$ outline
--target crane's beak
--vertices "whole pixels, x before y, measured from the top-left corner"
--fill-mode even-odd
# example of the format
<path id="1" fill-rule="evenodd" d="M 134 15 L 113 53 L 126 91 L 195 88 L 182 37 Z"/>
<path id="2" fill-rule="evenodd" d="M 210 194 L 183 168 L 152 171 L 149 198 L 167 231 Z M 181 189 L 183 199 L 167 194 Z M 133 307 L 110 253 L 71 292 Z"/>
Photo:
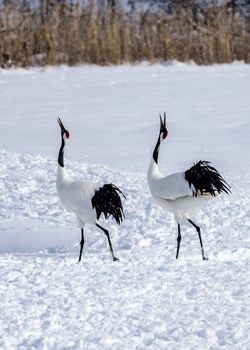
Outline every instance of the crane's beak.
<path id="1" fill-rule="evenodd" d="M 164 120 L 163 122 L 161 114 L 159 114 L 160 119 L 161 127 L 165 127 L 166 129 L 166 112 L 164 112 Z"/>
<path id="2" fill-rule="evenodd" d="M 161 127 L 163 126 L 163 123 L 162 119 L 161 114 L 159 114 Z"/>
<path id="3" fill-rule="evenodd" d="M 168 135 L 168 132 L 166 128 L 166 112 L 164 112 L 164 120 L 163 122 L 161 114 L 159 114 L 161 126 L 160 129 L 163 134 L 162 136 L 164 140 Z"/>
<path id="4" fill-rule="evenodd" d="M 65 132 L 66 130 L 60 118 L 58 118 L 57 121 L 60 127 L 62 132 Z"/>
<path id="5" fill-rule="evenodd" d="M 60 118 L 57 119 L 59 125 L 61 129 L 61 133 L 63 137 L 64 134 L 68 140 L 70 136 L 70 135 L 68 130 L 66 130 Z"/>

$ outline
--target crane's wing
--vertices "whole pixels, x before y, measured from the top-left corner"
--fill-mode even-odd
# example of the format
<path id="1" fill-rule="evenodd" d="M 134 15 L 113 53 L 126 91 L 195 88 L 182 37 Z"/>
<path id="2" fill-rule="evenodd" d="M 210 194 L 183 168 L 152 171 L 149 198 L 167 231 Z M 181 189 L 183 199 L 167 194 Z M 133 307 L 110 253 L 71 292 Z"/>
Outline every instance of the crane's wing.
<path id="1" fill-rule="evenodd" d="M 200 196 L 208 195 L 213 196 L 223 192 L 227 194 L 231 193 L 230 187 L 226 181 L 222 177 L 217 170 L 210 165 L 210 162 L 204 161 L 199 161 L 191 167 L 191 168 L 184 172 L 175 173 L 161 179 L 159 179 L 155 185 L 154 192 L 156 194 L 161 198 L 174 200 L 181 197 Z"/>
<path id="2" fill-rule="evenodd" d="M 230 186 L 215 168 L 210 165 L 210 162 L 206 161 L 200 161 L 195 164 L 189 169 L 185 173 L 185 178 L 191 188 L 192 185 L 195 189 L 195 196 L 200 195 L 208 194 L 212 196 L 216 196 L 218 194 L 223 192 L 227 194 L 231 193 Z"/>
<path id="3" fill-rule="evenodd" d="M 95 190 L 96 191 L 102 186 L 99 184 L 82 181 L 72 181 L 68 189 L 68 198 L 74 212 L 85 210 L 92 210 L 91 205 L 91 200 L 95 194 Z"/>
<path id="4" fill-rule="evenodd" d="M 191 185 L 190 187 L 189 184 L 185 179 L 185 172 L 178 172 L 180 173 L 175 173 L 157 180 L 154 184 L 154 188 L 153 190 L 155 195 L 163 199 L 175 200 L 176 199 L 182 197 L 190 197 L 195 195 L 195 188 Z"/>
<path id="5" fill-rule="evenodd" d="M 95 209 L 97 221 L 103 213 L 105 218 L 107 218 L 110 216 L 114 218 L 119 225 L 124 219 L 123 208 L 120 195 L 123 195 L 124 199 L 125 197 L 119 188 L 112 184 L 106 184 L 102 185 L 94 183 L 88 182 L 76 181 L 72 181 L 70 188 L 70 194 L 73 198 L 72 202 L 74 206 L 74 212 L 85 210 L 85 212 Z"/>
<path id="6" fill-rule="evenodd" d="M 119 188 L 112 184 L 105 184 L 101 187 L 95 191 L 95 194 L 91 201 L 93 207 L 96 211 L 97 217 L 97 221 L 100 217 L 102 213 L 105 218 L 112 217 L 119 225 L 124 219 L 123 207 L 121 199 L 121 195 L 126 198 L 122 192 Z"/>

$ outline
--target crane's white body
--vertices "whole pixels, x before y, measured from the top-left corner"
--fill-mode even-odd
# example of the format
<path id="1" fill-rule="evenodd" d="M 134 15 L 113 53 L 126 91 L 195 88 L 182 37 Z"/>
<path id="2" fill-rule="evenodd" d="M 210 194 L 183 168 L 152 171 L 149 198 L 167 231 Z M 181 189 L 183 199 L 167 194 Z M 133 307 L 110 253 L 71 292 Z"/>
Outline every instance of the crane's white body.
<path id="1" fill-rule="evenodd" d="M 183 219 L 190 219 L 195 211 L 208 200 L 212 196 L 208 195 L 200 195 L 194 196 L 195 190 L 193 186 L 190 187 L 188 183 L 185 179 L 185 172 L 180 172 L 171 174 L 167 176 L 163 176 L 159 170 L 158 164 L 152 159 L 149 168 L 147 177 L 148 185 L 150 189 L 152 196 L 159 206 L 166 212 L 170 212 L 173 214 L 176 221 L 178 223 Z"/>
<path id="2" fill-rule="evenodd" d="M 72 212 L 77 216 L 80 227 L 83 228 L 85 224 L 96 224 L 96 213 L 93 208 L 91 200 L 95 193 L 95 191 L 99 189 L 101 185 L 89 182 L 79 181 L 75 181 L 70 178 L 62 167 L 58 164 L 56 185 L 58 194 L 63 205 L 67 211 Z"/>
<path id="3" fill-rule="evenodd" d="M 215 168 L 212 167 L 208 161 L 199 161 L 186 171 L 172 174 L 168 176 L 164 176 L 160 173 L 158 165 L 158 156 L 161 143 L 168 136 L 168 132 L 166 128 L 166 113 L 164 113 L 164 121 L 160 114 L 160 129 L 159 136 L 156 143 L 148 171 L 147 180 L 152 196 L 161 208 L 166 212 L 170 212 L 173 214 L 178 227 L 176 259 L 178 259 L 181 239 L 181 228 L 180 222 L 183 220 L 187 220 L 196 230 L 198 234 L 201 248 L 202 260 L 208 260 L 205 256 L 203 246 L 200 229 L 191 219 L 194 213 L 199 207 L 207 202 L 211 198 L 222 192 L 226 193 L 230 193 L 230 187 Z"/>
<path id="4" fill-rule="evenodd" d="M 57 180 L 56 183 L 57 191 L 60 199 L 66 210 L 73 213 L 77 216 L 78 222 L 81 229 L 81 235 L 79 261 L 80 263 L 84 244 L 84 228 L 85 224 L 91 224 L 96 226 L 103 231 L 107 238 L 113 261 L 118 261 L 119 259 L 114 256 L 113 248 L 108 230 L 99 225 L 97 222 L 101 215 L 103 214 L 105 218 L 112 216 L 119 225 L 123 221 L 124 217 L 122 203 L 119 194 L 122 193 L 114 184 L 107 184 L 101 185 L 96 183 L 81 181 L 74 181 L 68 176 L 64 169 L 64 149 L 66 142 L 70 135 L 68 131 L 65 128 L 60 118 L 57 119 L 57 120 L 61 130 L 61 145 L 58 156 Z"/>

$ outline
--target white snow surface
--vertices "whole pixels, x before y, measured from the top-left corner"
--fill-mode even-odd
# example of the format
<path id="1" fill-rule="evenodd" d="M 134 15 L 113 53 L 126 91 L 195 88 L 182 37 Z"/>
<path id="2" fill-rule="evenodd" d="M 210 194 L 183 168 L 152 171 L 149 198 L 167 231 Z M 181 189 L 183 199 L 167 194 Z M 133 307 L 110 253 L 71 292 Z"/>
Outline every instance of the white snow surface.
<path id="1" fill-rule="evenodd" d="M 65 67 L 23 70 L 0 70 L 0 298 L 0 349 L 9 350 L 15 349 L 152 350 L 190 350 L 205 349 L 246 350 L 250 348 L 250 297 L 249 284 L 250 238 L 250 66 L 239 62 L 229 65 L 202 67 L 181 64 L 124 66 L 103 68 L 91 66 L 70 68 Z M 201 227 L 204 246 L 208 261 L 202 261 L 197 233 L 189 223 L 182 224 L 182 238 L 179 261 L 175 259 L 177 228 L 171 215 L 166 216 L 151 199 L 146 180 L 148 165 L 157 136 L 159 119 L 158 114 L 166 110 L 169 136 L 160 149 L 160 169 L 166 174 L 187 169 L 195 160 L 210 160 L 232 186 L 232 194 L 213 199 L 192 218 Z M 78 265 L 80 233 L 76 219 L 62 208 L 56 190 L 57 156 L 60 144 L 60 131 L 56 121 L 60 116 L 71 135 L 65 150 L 65 168 L 73 178 L 102 183 L 111 182 L 117 185 L 128 198 L 123 201 L 126 220 L 119 228 L 111 219 L 100 223 L 109 229 L 115 253 L 121 262 L 113 262 L 103 233 L 93 226 L 86 226 L 83 259 Z"/>

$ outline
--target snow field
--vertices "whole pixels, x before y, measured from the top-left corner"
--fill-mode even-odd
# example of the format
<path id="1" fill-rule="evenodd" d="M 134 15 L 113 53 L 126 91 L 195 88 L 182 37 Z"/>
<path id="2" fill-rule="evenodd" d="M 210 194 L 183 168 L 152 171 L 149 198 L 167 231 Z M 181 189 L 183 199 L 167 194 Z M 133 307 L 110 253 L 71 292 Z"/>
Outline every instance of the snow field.
<path id="1" fill-rule="evenodd" d="M 1 247 L 1 267 L 0 346 L 4 349 L 115 349 L 196 349 L 247 349 L 249 344 L 248 329 L 249 283 L 249 240 L 247 245 L 245 233 L 250 226 L 249 203 L 249 192 L 241 191 L 249 182 L 249 177 L 241 179 L 241 187 L 233 183 L 233 193 L 240 192 L 241 204 L 226 196 L 214 201 L 199 214 L 202 229 L 205 250 L 211 260 L 202 263 L 197 233 L 190 226 L 184 225 L 179 261 L 175 260 L 177 230 L 171 216 L 165 218 L 151 200 L 146 185 L 144 176 L 127 172 L 114 170 L 108 174 L 106 167 L 92 166 L 67 161 L 65 165 L 73 176 L 94 180 L 110 181 L 111 176 L 128 197 L 124 203 L 126 220 L 119 228 L 111 223 L 103 225 L 109 227 L 115 251 L 121 261 L 117 263 L 112 262 L 105 236 L 93 227 L 86 226 L 86 240 L 82 264 L 77 264 L 79 248 L 80 231 L 73 216 L 62 210 L 57 198 L 55 187 L 55 161 L 44 157 L 25 156 L 2 151 L 1 186 L 8 194 L 1 200 L 2 226 L 0 231 Z M 247 215 L 241 215 L 245 208 Z M 245 229 L 239 231 L 238 226 Z"/>
<path id="2" fill-rule="evenodd" d="M 240 63 L 229 65 L 206 67 L 177 64 L 168 66 L 96 67 L 59 68 L 0 71 L 0 331 L 0 349 L 17 350 L 49 349 L 118 350 L 198 350 L 248 350 L 250 345 L 249 327 L 250 297 L 249 285 L 250 175 L 249 151 L 250 147 L 249 98 L 250 67 Z M 160 168 L 166 173 L 183 170 L 199 159 L 211 160 L 232 187 L 231 196 L 220 196 L 201 209 L 193 220 L 201 227 L 205 253 L 210 259 L 206 262 L 202 262 L 197 232 L 187 223 L 183 224 L 179 261 L 175 261 L 177 228 L 171 215 L 165 216 L 152 200 L 146 182 L 146 171 L 157 134 L 158 112 L 168 111 L 169 138 L 160 150 Z M 105 235 L 94 227 L 86 226 L 83 259 L 78 265 L 80 233 L 76 219 L 64 210 L 59 202 L 55 187 L 57 160 L 60 139 L 56 119 L 59 115 L 72 135 L 65 149 L 65 167 L 73 178 L 99 182 L 113 182 L 123 191 L 128 200 L 123 201 L 126 219 L 120 228 L 111 221 L 101 223 L 109 229 L 115 253 L 121 262 L 112 262 Z"/>

